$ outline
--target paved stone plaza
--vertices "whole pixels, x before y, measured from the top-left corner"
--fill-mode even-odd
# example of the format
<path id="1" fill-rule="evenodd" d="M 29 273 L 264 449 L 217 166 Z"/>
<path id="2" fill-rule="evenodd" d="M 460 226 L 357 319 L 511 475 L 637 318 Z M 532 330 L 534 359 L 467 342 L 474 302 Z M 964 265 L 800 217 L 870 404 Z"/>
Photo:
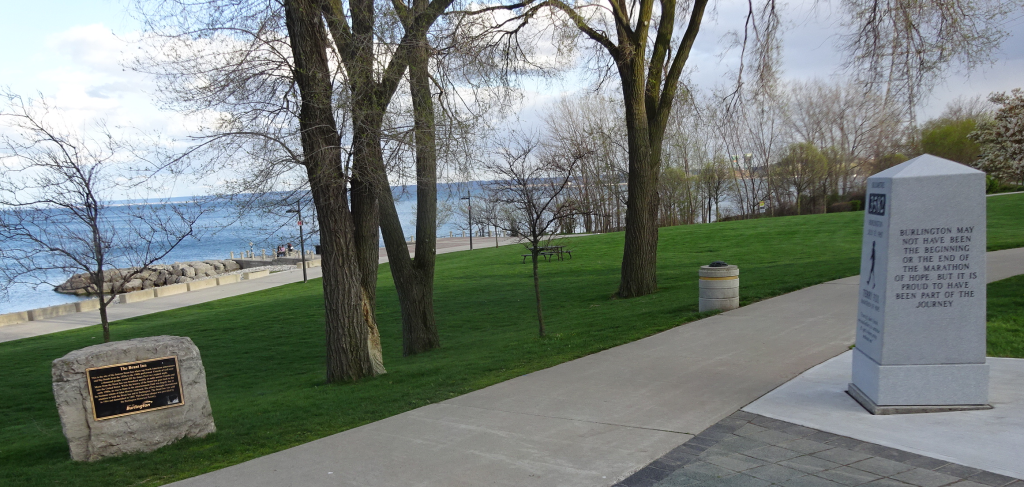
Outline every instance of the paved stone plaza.
<path id="1" fill-rule="evenodd" d="M 880 487 L 1024 487 L 1022 480 L 818 430 L 742 411 L 738 411 L 707 429 L 621 482 L 615 487 L 848 487 L 857 486 Z"/>

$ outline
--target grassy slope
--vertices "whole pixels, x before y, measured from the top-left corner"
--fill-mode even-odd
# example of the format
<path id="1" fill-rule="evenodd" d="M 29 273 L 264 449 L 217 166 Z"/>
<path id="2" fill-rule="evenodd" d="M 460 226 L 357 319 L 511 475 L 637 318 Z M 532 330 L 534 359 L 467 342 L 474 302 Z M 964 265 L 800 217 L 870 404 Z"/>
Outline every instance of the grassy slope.
<path id="1" fill-rule="evenodd" d="M 996 250 L 1020 247 L 1024 247 L 1024 227 L 1021 223 L 1024 218 L 1024 194 L 1012 194 L 1008 195 L 1000 195 L 987 198 L 988 212 L 988 250 Z"/>
<path id="2" fill-rule="evenodd" d="M 988 356 L 1024 358 L 1024 275 L 1022 275 L 989 284 L 988 289 L 988 307 L 987 311 L 988 331 Z"/>
<path id="3" fill-rule="evenodd" d="M 542 264 L 542 287 L 549 338 L 537 339 L 529 266 L 520 264 L 522 249 L 514 246 L 439 256 L 435 298 L 443 348 L 418 357 L 400 357 L 401 339 L 397 302 L 387 267 L 382 265 L 378 303 L 387 375 L 355 384 L 323 385 L 323 319 L 319 280 L 114 323 L 111 330 L 115 340 L 164 334 L 191 336 L 202 352 L 218 432 L 202 440 L 186 440 L 153 452 L 88 463 L 70 462 L 50 389 L 49 362 L 69 351 L 100 342 L 99 328 L 93 327 L 0 344 L 0 485 L 156 485 L 220 468 L 373 421 L 652 334 L 700 317 L 697 313 L 696 266 L 720 259 L 740 265 L 745 303 L 856 273 L 863 213 L 843 213 L 668 228 L 661 230 L 659 257 L 659 294 L 628 300 L 611 299 L 618 279 L 622 234 L 571 239 L 575 259 Z M 1024 247 L 1024 194 L 990 198 L 989 243 L 994 248 Z"/>
<path id="4" fill-rule="evenodd" d="M 988 284 L 988 336 L 988 356 L 1024 358 L 1024 275 Z M 1024 214 L 1024 194 L 987 197 L 989 211 L 988 222 L 989 227 L 988 246 L 990 250 L 1019 247 L 1024 246 L 1024 225 L 1020 225 Z"/>

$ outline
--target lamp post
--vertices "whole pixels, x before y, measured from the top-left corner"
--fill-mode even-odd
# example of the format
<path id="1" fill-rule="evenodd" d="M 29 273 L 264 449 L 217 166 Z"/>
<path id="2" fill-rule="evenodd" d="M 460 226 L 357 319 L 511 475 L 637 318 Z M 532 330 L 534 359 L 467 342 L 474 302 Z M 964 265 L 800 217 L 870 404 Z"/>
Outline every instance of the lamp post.
<path id="1" fill-rule="evenodd" d="M 292 209 L 286 210 L 286 213 L 297 213 L 300 236 L 300 250 L 302 266 L 303 278 L 304 284 L 308 279 L 307 274 L 305 253 L 304 248 L 303 223 L 301 212 L 301 199 L 296 202 L 297 208 L 293 210 Z"/>
<path id="2" fill-rule="evenodd" d="M 470 237 L 470 250 L 474 249 L 473 248 L 472 233 L 473 233 L 472 226 L 472 214 L 471 197 L 471 193 L 467 193 L 467 197 L 461 197 L 460 200 L 468 200 L 468 225 Z"/>

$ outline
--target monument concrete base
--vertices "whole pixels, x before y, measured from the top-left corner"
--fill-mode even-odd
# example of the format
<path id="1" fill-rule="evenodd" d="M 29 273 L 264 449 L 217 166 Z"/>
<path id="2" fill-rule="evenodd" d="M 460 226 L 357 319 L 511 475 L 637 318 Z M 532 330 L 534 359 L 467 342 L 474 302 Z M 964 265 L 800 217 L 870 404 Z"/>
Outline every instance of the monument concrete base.
<path id="1" fill-rule="evenodd" d="M 901 365 L 880 365 L 855 347 L 853 351 L 853 380 L 847 392 L 873 414 L 891 414 L 979 409 L 988 409 L 988 393 L 989 369 L 987 364 Z"/>
<path id="2" fill-rule="evenodd" d="M 993 406 L 985 404 L 975 405 L 948 405 L 944 406 L 922 405 L 890 406 L 880 406 L 876 404 L 852 383 L 848 383 L 848 388 L 846 392 L 871 414 L 876 415 L 908 414 L 963 411 L 993 409 Z"/>

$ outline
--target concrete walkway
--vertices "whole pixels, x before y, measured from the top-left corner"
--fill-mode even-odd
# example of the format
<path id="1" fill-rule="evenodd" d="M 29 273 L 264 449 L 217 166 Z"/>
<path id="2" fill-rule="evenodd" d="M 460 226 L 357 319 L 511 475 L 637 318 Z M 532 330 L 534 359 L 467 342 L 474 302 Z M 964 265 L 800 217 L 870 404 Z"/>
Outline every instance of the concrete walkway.
<path id="1" fill-rule="evenodd" d="M 174 484 L 178 486 L 480 486 L 611 486 L 740 409 L 812 367 L 846 351 L 854 342 L 857 276 L 822 284 L 727 312 L 624 345 L 299 446 Z M 1024 248 L 988 253 L 988 277 L 991 282 L 1024 272 Z"/>

